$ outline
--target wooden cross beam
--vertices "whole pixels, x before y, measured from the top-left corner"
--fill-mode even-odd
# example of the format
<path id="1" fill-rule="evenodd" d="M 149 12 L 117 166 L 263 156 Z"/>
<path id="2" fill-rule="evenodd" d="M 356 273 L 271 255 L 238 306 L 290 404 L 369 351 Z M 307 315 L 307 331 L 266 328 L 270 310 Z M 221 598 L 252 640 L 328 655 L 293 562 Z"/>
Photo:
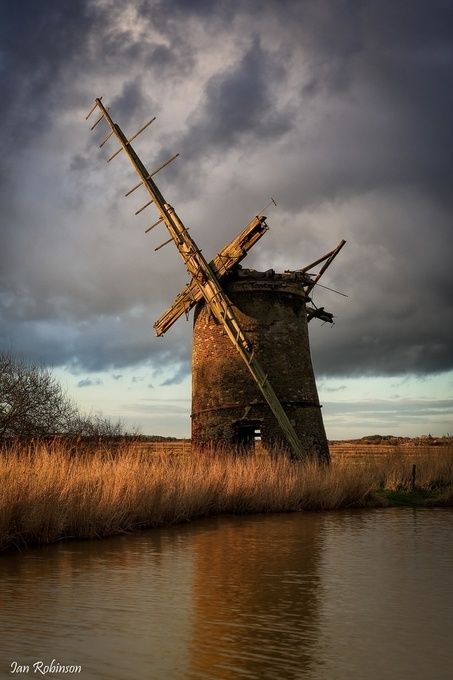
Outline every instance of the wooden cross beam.
<path id="1" fill-rule="evenodd" d="M 341 240 L 337 247 L 318 260 L 305 267 L 301 270 L 304 274 L 316 265 L 324 261 L 324 263 L 317 275 L 314 277 L 307 287 L 306 290 L 307 295 L 308 295 L 338 254 L 345 244 L 346 242 L 345 240 Z"/>
<path id="2" fill-rule="evenodd" d="M 256 216 L 241 233 L 219 252 L 215 258 L 209 264 L 217 278 L 222 278 L 236 265 L 241 262 L 251 248 L 264 234 L 268 229 L 264 216 Z M 179 293 L 171 306 L 153 325 L 157 336 L 163 335 L 181 315 L 188 313 L 203 296 L 193 277 L 183 290 Z"/>
<path id="3" fill-rule="evenodd" d="M 210 262 L 210 266 L 218 278 L 222 278 L 244 259 L 247 253 L 268 229 L 264 216 L 256 216 L 241 233 L 219 252 L 217 256 Z M 177 296 L 171 306 L 153 325 L 157 336 L 162 336 L 184 314 L 188 314 L 195 304 L 203 297 L 196 282 L 193 278 Z M 319 273 L 312 280 L 307 274 L 307 280 L 303 287 L 308 298 L 309 293 L 313 288 L 344 245 L 346 241 L 342 240 L 335 249 L 298 271 L 304 274 L 318 264 L 325 262 Z M 308 322 L 313 318 L 318 318 L 329 323 L 333 323 L 333 315 L 329 312 L 317 310 L 311 307 L 306 309 Z"/>

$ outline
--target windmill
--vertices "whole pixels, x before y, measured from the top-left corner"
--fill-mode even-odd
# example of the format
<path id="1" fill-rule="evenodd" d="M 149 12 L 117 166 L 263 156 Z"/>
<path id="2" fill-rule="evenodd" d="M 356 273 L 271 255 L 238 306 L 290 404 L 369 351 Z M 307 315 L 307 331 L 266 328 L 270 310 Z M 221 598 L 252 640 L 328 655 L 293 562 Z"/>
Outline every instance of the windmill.
<path id="1" fill-rule="evenodd" d="M 195 305 L 201 305 L 225 338 L 246 371 L 253 388 L 261 393 L 267 412 L 271 412 L 294 458 L 301 459 L 307 457 L 307 451 L 294 427 L 295 421 L 289 418 L 258 356 L 254 345 L 240 320 L 237 306 L 233 304 L 222 282 L 237 272 L 241 262 L 247 253 L 268 229 L 265 216 L 257 215 L 238 236 L 222 249 L 212 261 L 208 262 L 171 205 L 165 199 L 152 178 L 176 158 L 177 154 L 150 173 L 144 165 L 131 144 L 156 118 L 151 119 L 134 135 L 128 139 L 118 124 L 114 122 L 101 98 L 96 98 L 94 105 L 89 112 L 86 119 L 97 109 L 100 115 L 90 130 L 94 130 L 103 120 L 108 126 L 109 132 L 100 145 L 100 149 L 113 137 L 119 142 L 119 147 L 108 159 L 108 163 L 122 152 L 128 157 L 140 181 L 124 195 L 129 196 L 140 187 L 144 187 L 150 199 L 134 213 L 138 215 L 150 205 L 154 205 L 159 215 L 158 220 L 146 229 L 147 233 L 161 223 L 165 225 L 171 237 L 154 250 L 158 250 L 169 243 L 174 242 L 191 278 L 185 288 L 180 292 L 171 306 L 154 325 L 157 335 L 163 335 L 183 313 L 187 314 Z M 306 309 L 306 304 L 310 299 L 308 295 L 346 242 L 342 241 L 335 249 L 297 272 L 287 272 L 283 275 L 294 281 L 297 290 L 292 292 L 302 298 L 304 310 L 303 318 L 307 321 L 316 317 L 326 321 L 332 321 L 333 315 L 313 305 Z M 320 458 L 328 460 L 328 448 L 320 414 L 321 432 L 320 438 L 325 440 L 321 447 Z M 309 407 L 320 409 L 315 386 L 312 401 L 305 400 Z M 255 397 L 246 408 L 241 422 L 248 422 L 246 417 L 250 410 L 259 400 Z M 310 274 L 310 270 L 319 264 L 323 265 L 316 275 Z M 286 286 L 288 282 L 278 279 L 278 287 Z"/>

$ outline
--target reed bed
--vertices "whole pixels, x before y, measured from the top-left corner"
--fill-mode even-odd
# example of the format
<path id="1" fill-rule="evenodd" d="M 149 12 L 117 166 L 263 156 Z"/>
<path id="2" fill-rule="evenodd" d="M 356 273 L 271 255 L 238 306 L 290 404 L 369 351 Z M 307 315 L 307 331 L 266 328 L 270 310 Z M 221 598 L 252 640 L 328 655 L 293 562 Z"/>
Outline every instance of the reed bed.
<path id="1" fill-rule="evenodd" d="M 140 453 L 131 444 L 111 449 L 103 447 L 77 454 L 60 442 L 18 446 L 0 451 L 0 549 L 48 543 L 67 538 L 94 538 L 185 521 L 198 517 L 226 513 L 252 513 L 315 510 L 333 510 L 343 508 L 384 506 L 392 503 L 392 494 L 420 494 L 425 505 L 453 505 L 453 456 L 440 454 L 417 458 L 416 485 L 413 489 L 412 459 L 388 456 L 371 461 L 364 458 L 352 461 L 349 457 L 336 456 L 330 466 L 320 466 L 314 462 L 297 463 L 285 457 L 216 455 L 164 455 Z"/>

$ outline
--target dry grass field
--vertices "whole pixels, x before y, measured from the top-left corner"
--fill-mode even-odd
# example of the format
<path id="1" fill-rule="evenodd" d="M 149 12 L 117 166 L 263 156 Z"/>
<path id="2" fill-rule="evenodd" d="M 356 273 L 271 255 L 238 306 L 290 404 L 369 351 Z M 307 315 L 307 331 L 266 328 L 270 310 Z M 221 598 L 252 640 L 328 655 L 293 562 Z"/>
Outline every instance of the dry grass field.
<path id="1" fill-rule="evenodd" d="M 330 467 L 321 467 L 314 463 L 296 463 L 284 457 L 212 455 L 141 451 L 131 444 L 113 449 L 101 447 L 94 451 L 75 455 L 61 442 L 24 445 L 0 452 L 0 549 L 48 543 L 67 538 L 95 538 L 150 527 L 187 521 L 193 518 L 224 513 L 255 513 L 385 506 L 390 504 L 453 505 L 453 455 L 445 451 L 427 456 L 387 456 L 351 458 L 347 455 L 334 455 Z M 411 470 L 415 461 L 417 466 L 415 488 Z"/>

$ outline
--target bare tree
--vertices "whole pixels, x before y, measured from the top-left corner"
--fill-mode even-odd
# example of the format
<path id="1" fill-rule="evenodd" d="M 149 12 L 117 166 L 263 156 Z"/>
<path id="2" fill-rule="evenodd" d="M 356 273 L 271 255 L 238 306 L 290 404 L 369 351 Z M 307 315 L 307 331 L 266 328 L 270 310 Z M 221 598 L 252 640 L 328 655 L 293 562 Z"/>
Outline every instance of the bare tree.
<path id="1" fill-rule="evenodd" d="M 68 397 L 57 380 L 49 370 L 37 364 L 29 364 L 18 358 L 6 353 L 0 353 L 0 439 L 15 438 L 35 438 L 62 435 L 95 439 L 118 438 L 126 435 L 121 421 L 113 422 L 103 416 L 82 414 Z"/>
<path id="2" fill-rule="evenodd" d="M 50 371 L 36 364 L 27 364 L 19 358 L 3 353 L 0 357 L 0 437 L 36 437 L 57 434 L 67 431 L 69 425 L 76 415 L 77 410 L 65 394 L 62 388 Z"/>
<path id="3" fill-rule="evenodd" d="M 115 421 L 98 414 L 88 414 L 77 413 L 70 423 L 70 430 L 68 434 L 78 437 L 84 437 L 90 439 L 118 439 L 127 436 L 138 436 L 135 431 L 126 433 L 123 424 L 120 420 Z"/>

